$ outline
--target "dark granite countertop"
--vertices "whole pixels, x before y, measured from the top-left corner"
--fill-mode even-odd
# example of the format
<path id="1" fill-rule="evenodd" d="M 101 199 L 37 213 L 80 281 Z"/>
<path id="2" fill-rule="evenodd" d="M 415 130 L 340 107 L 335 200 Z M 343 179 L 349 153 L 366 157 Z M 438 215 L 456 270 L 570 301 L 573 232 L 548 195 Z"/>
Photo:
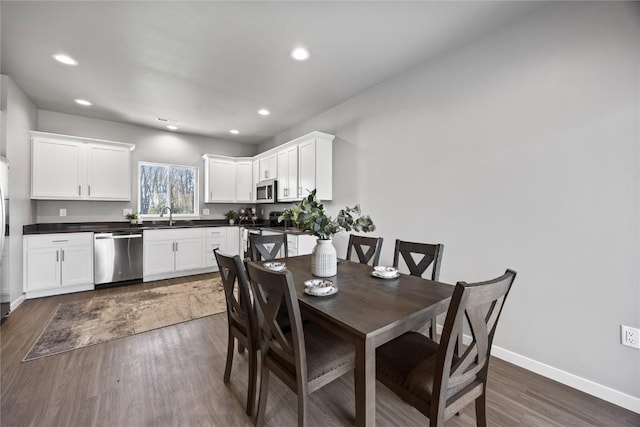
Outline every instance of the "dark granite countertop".
<path id="1" fill-rule="evenodd" d="M 176 220 L 173 226 L 169 226 L 167 221 L 146 221 L 142 224 L 132 224 L 128 221 L 106 222 L 87 222 L 65 223 L 44 223 L 27 225 L 23 226 L 23 235 L 58 233 L 87 232 L 107 232 L 163 229 L 231 226 L 261 228 L 291 234 L 306 234 L 297 228 L 287 227 L 271 227 L 269 221 L 263 220 L 259 220 L 254 223 L 243 223 L 230 225 L 227 220 L 220 220 Z"/>

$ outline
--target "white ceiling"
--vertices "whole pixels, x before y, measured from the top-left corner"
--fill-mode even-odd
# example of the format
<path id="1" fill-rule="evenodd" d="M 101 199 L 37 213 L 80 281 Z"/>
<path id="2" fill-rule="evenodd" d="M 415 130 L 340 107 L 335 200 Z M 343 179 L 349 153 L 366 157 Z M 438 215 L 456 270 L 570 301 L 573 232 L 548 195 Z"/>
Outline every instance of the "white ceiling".
<path id="1" fill-rule="evenodd" d="M 252 143 L 259 143 L 360 93 L 373 86 L 442 52 L 478 38 L 540 5 L 534 2 L 277 2 L 151 1 L 139 2 L 51 1 L 39 2 L 3 0 L 0 4 L 1 71 L 12 78 L 40 109 L 162 128 L 156 117 L 179 120 L 181 132 Z M 305 62 L 295 62 L 289 56 L 290 49 L 301 44 L 310 50 L 311 58 Z M 51 54 L 65 52 L 80 62 L 75 68 L 53 61 Z M 72 101 L 81 97 L 94 103 L 92 107 L 80 107 Z M 264 107 L 272 111 L 269 117 L 258 116 L 257 110 Z M 240 131 L 239 135 L 228 134 L 234 128 Z"/>

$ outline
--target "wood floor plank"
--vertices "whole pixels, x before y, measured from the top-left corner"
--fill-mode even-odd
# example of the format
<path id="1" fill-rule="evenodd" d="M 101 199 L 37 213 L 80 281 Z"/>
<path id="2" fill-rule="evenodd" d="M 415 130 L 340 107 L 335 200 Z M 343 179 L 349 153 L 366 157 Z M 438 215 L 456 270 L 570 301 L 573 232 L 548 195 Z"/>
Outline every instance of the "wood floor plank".
<path id="1" fill-rule="evenodd" d="M 22 304 L 0 328 L 0 426 L 219 426 L 246 427 L 254 425 L 245 410 L 248 365 L 246 355 L 235 355 L 231 380 L 227 385 L 222 382 L 226 353 L 226 317 L 224 313 L 24 363 L 22 359 L 45 327 L 60 303 L 105 295 L 130 292 L 180 282 L 180 280 L 163 281 L 29 300 Z M 487 413 L 490 426 L 600 426 L 625 427 L 640 426 L 640 415 L 628 411 L 500 360 L 492 358 L 488 384 Z M 355 406 L 352 375 L 347 375 L 312 394 L 309 426 L 349 426 L 355 423 Z M 378 382 L 376 392 L 376 419 L 379 426 L 415 426 L 427 424 L 427 419 Z M 292 426 L 296 424 L 296 397 L 288 388 L 272 376 L 266 414 L 267 426 Z M 472 405 L 446 423 L 450 427 L 475 426 L 475 412 Z M 200 280 L 201 275 L 187 280 Z"/>

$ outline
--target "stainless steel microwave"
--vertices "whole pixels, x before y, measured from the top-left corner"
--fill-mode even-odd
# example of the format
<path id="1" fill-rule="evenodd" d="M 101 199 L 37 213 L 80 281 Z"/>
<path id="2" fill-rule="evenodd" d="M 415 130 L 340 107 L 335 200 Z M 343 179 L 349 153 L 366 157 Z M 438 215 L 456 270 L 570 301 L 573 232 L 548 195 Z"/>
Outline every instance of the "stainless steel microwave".
<path id="1" fill-rule="evenodd" d="M 264 180 L 256 184 L 256 203 L 277 203 L 277 180 Z"/>

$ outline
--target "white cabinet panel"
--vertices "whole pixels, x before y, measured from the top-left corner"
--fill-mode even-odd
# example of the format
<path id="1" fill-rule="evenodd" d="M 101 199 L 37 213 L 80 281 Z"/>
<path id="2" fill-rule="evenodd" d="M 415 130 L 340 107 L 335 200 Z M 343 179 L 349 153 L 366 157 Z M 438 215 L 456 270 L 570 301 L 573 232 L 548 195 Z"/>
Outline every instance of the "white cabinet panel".
<path id="1" fill-rule="evenodd" d="M 34 139 L 32 147 L 32 198 L 69 199 L 79 199 L 83 198 L 82 185 L 84 181 L 83 168 L 83 161 L 84 145 L 77 142 L 46 137 L 39 139 Z"/>
<path id="2" fill-rule="evenodd" d="M 259 159 L 259 181 L 270 179 L 277 179 L 277 158 L 276 153 L 273 153 L 260 158 Z"/>
<path id="3" fill-rule="evenodd" d="M 278 152 L 277 159 L 278 181 L 278 201 L 289 201 L 298 199 L 298 146 L 292 146 Z"/>
<path id="4" fill-rule="evenodd" d="M 254 184 L 252 176 L 253 172 L 253 162 L 249 160 L 236 161 L 236 183 L 235 202 L 249 202 L 253 201 Z"/>
<path id="5" fill-rule="evenodd" d="M 205 202 L 234 202 L 235 198 L 236 178 L 236 170 L 235 161 L 217 158 L 209 158 L 207 171 L 208 178 L 206 182 L 208 183 L 208 191 L 206 195 Z"/>
<path id="6" fill-rule="evenodd" d="M 93 289 L 93 233 L 55 233 L 57 234 L 28 235 L 23 237 L 23 270 L 24 290 L 28 299 L 29 298 Z"/>
<path id="7" fill-rule="evenodd" d="M 26 282 L 25 291 L 30 291 L 54 288 L 60 288 L 60 276 L 59 249 L 46 248 L 42 249 L 34 249 L 27 250 L 26 257 Z"/>
<path id="8" fill-rule="evenodd" d="M 144 243 L 143 248 L 143 281 L 154 280 L 163 277 L 176 277 L 181 276 L 183 272 L 200 270 L 205 268 L 205 235 L 204 228 L 173 228 L 175 229 L 145 230 L 143 234 Z"/>
<path id="9" fill-rule="evenodd" d="M 87 147 L 87 196 L 91 198 L 122 200 L 130 200 L 131 196 L 131 161 L 130 148 L 126 146 L 118 146 L 89 144 Z"/>
<path id="10" fill-rule="evenodd" d="M 84 200 L 114 200 L 127 201 L 131 199 L 131 150 L 134 145 L 78 137 L 37 132 L 31 132 L 32 138 L 31 199 Z"/>

